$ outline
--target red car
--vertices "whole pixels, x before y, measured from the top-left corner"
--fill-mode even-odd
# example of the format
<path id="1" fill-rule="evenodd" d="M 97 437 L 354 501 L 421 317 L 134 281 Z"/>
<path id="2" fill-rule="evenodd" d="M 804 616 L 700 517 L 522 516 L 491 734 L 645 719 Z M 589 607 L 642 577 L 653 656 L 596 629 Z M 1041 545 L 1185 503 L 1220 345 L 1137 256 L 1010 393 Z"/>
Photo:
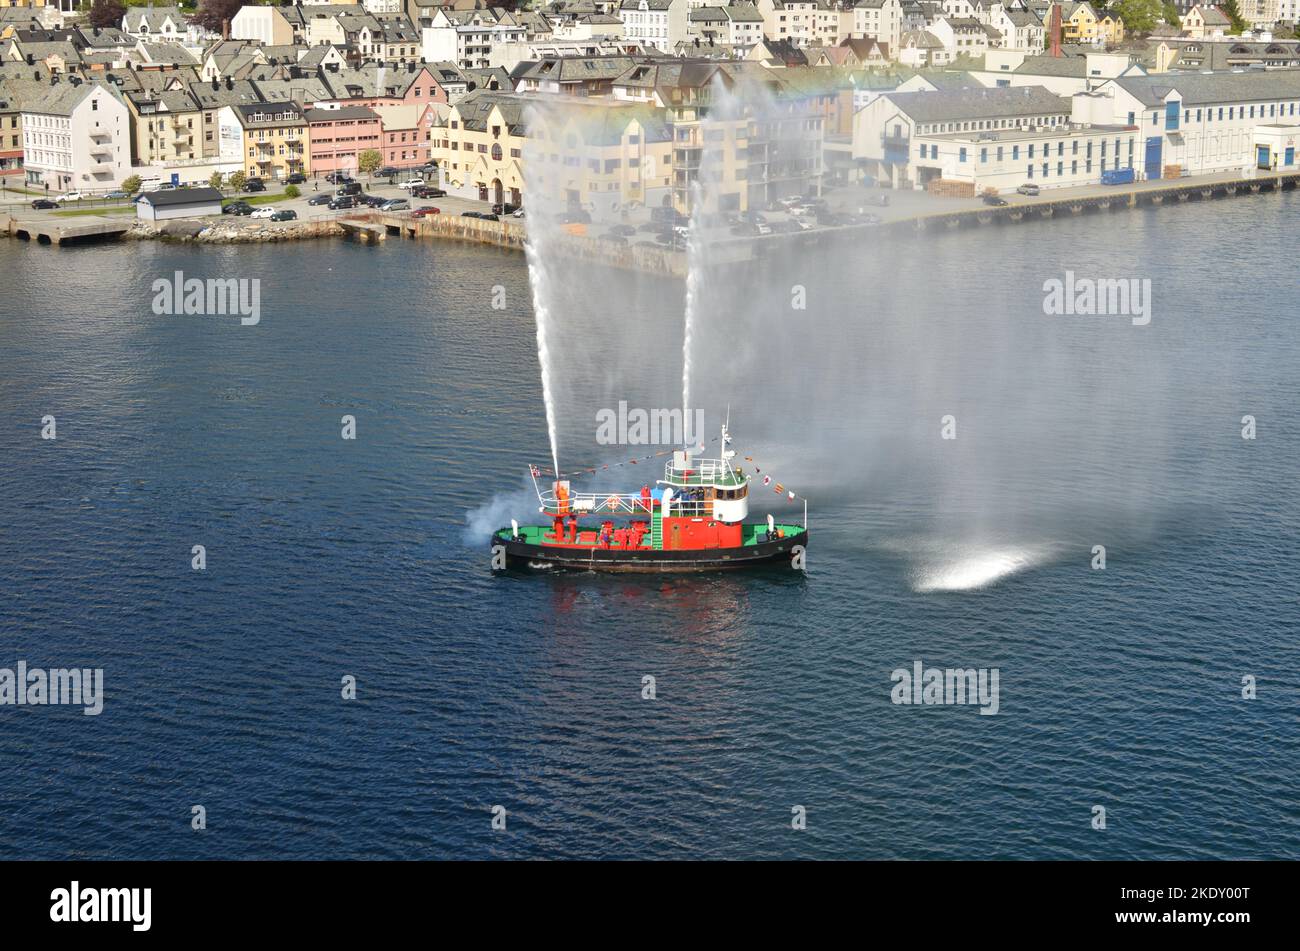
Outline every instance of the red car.
<path id="1" fill-rule="evenodd" d="M 411 217 L 420 218 L 440 213 L 440 209 L 432 206 L 423 206 L 411 212 Z"/>

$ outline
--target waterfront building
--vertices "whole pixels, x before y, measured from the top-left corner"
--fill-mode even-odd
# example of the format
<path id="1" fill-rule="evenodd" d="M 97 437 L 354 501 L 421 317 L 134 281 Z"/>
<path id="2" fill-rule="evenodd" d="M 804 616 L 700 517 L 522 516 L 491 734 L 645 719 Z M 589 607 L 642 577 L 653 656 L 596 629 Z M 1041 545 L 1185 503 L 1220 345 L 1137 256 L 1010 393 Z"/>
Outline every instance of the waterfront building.
<path id="1" fill-rule="evenodd" d="M 153 165 L 217 155 L 218 148 L 215 138 L 209 135 L 205 141 L 203 111 L 186 90 L 181 89 L 129 91 L 124 97 L 132 114 L 134 129 L 132 159 L 135 164 Z"/>
<path id="2" fill-rule="evenodd" d="M 48 94 L 25 102 L 21 120 L 23 140 L 25 178 L 28 184 L 53 190 L 99 191 L 116 187 L 131 172 L 131 115 L 122 95 L 117 89 L 104 83 L 61 82 L 49 88 Z"/>
<path id="3" fill-rule="evenodd" d="M 220 138 L 223 145 L 238 140 L 243 171 L 249 176 L 282 181 L 292 174 L 310 172 L 307 122 L 301 107 L 291 102 L 225 106 L 219 112 Z"/>
<path id="4" fill-rule="evenodd" d="M 363 106 L 347 106 L 331 109 L 306 109 L 304 113 L 308 126 L 311 170 L 313 175 L 320 176 L 340 171 L 356 174 L 359 164 L 359 153 L 365 150 L 381 148 L 383 130 L 378 112 Z"/>
<path id="5" fill-rule="evenodd" d="M 220 215 L 222 206 L 222 193 L 216 189 L 209 187 L 192 187 L 183 189 L 146 191 L 137 203 L 137 216 L 140 220 L 153 222 L 185 218 Z"/>
<path id="6" fill-rule="evenodd" d="M 382 131 L 382 150 L 384 165 L 399 169 L 407 169 L 421 166 L 429 162 L 432 156 L 432 128 L 437 114 L 435 106 L 428 104 L 389 105 L 381 104 L 374 109 L 380 116 Z"/>
<path id="7" fill-rule="evenodd" d="M 1262 137 L 1273 143 L 1276 127 L 1288 127 L 1300 122 L 1300 70 L 1120 76 L 1105 83 L 1092 92 L 1074 97 L 1075 121 L 1137 125 L 1143 137 L 1142 177 L 1153 178 L 1242 170 L 1256 166 L 1257 147 Z"/>
<path id="8" fill-rule="evenodd" d="M 1066 123 L 1061 125 L 1037 127 L 1015 126 L 990 130 L 916 134 L 912 143 L 912 166 L 916 187 L 940 190 L 945 194 L 972 197 L 989 191 L 1009 192 L 1024 184 L 1035 184 L 1042 190 L 1099 183 L 1104 172 L 1134 167 L 1141 158 L 1139 130 L 1131 126 L 1082 126 Z"/>
<path id="9" fill-rule="evenodd" d="M 1070 120 L 1071 101 L 1040 86 L 965 88 L 918 92 L 895 92 L 882 94 L 854 116 L 853 156 L 863 173 L 889 182 L 896 188 L 922 187 L 913 161 L 921 156 L 912 140 L 918 135 L 934 135 L 1062 126 Z"/>
<path id="10" fill-rule="evenodd" d="M 525 137 L 524 118 L 527 100 L 514 94 L 475 90 L 451 105 L 445 117 L 433 120 L 432 158 L 438 162 L 441 186 L 451 193 L 464 197 L 518 204 L 522 202 L 524 179 L 522 163 Z"/>

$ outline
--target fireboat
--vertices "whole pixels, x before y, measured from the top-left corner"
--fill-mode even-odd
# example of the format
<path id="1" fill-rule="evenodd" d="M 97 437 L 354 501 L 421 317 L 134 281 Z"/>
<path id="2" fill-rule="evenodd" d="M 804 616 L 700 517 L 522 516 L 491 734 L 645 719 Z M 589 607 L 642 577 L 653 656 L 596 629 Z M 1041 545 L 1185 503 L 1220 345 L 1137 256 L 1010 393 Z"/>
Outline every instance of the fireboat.
<path id="1" fill-rule="evenodd" d="M 569 480 L 558 477 L 547 489 L 538 481 L 539 469 L 529 467 L 540 505 L 539 512 L 550 518 L 550 525 L 520 525 L 516 521 L 492 534 L 493 570 L 523 567 L 633 572 L 678 572 L 741 568 L 786 561 L 801 569 L 808 538 L 806 501 L 802 526 L 777 523 L 769 513 L 765 522 L 748 523 L 750 476 L 732 464 L 736 452 L 728 448 L 730 437 L 725 423 L 721 431 L 720 458 L 697 458 L 700 449 L 675 449 L 664 470 L 664 477 L 631 493 L 573 491 Z M 592 520 L 588 528 L 579 523 L 582 519 Z"/>

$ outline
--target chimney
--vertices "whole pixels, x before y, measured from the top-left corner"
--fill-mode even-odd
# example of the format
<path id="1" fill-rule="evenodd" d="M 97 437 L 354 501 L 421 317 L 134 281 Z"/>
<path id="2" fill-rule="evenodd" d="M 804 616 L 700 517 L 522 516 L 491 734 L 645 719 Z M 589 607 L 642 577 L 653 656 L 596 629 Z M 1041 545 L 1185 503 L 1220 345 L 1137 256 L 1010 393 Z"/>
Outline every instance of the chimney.
<path id="1" fill-rule="evenodd" d="M 230 38 L 230 19 L 226 19 L 222 21 L 222 40 L 227 42 Z"/>
<path id="2" fill-rule="evenodd" d="M 1053 57 L 1058 58 L 1062 56 L 1061 49 L 1062 15 L 1059 3 L 1054 3 L 1051 8 L 1050 27 L 1050 35 L 1051 39 L 1050 54 Z"/>

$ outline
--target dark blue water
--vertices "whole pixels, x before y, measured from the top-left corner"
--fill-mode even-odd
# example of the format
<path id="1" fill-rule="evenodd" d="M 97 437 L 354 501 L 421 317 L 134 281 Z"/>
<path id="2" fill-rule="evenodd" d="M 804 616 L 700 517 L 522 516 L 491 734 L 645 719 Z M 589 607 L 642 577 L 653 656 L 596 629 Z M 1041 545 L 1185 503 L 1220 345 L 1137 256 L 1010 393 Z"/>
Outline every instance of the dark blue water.
<path id="1" fill-rule="evenodd" d="M 342 243 L 202 250 L 147 244 L 64 250 L 0 245 L 0 666 L 103 667 L 107 699 L 98 718 L 64 707 L 0 707 L 0 857 L 97 858 L 557 857 L 1223 858 L 1300 856 L 1297 493 L 1294 198 L 1274 196 L 834 249 L 720 281 L 701 344 L 713 407 L 728 399 L 797 490 L 814 498 L 809 571 L 661 578 L 489 574 L 487 553 L 465 521 L 486 506 L 485 525 L 519 512 L 523 464 L 549 458 L 524 260 L 479 248 L 392 241 L 374 248 Z M 1158 296 L 1152 325 L 1043 323 L 1040 282 L 1067 268 L 1155 278 Z M 151 314 L 151 281 L 174 272 L 262 280 L 262 323 Z M 1001 713 L 890 704 L 891 670 L 925 664 L 1000 668 Z M 571 319 L 632 326 L 652 308 L 665 335 L 679 318 L 681 286 L 605 277 L 627 289 Z M 825 289 L 801 314 L 766 305 L 727 281 Z M 659 366 L 680 343 L 669 335 L 639 385 L 672 389 L 681 366 Z M 954 410 L 963 429 L 954 447 L 937 440 L 939 415 Z M 578 432 L 589 408 L 568 404 L 564 431 Z M 597 398 L 612 394 L 615 373 L 590 373 Z M 1108 544 L 1107 570 L 1089 569 L 1095 543 Z M 207 571 L 190 570 L 192 545 L 207 546 Z M 1244 413 L 1258 418 L 1259 439 L 1240 439 Z M 807 807 L 808 830 L 790 829 L 792 805 Z M 57 440 L 39 439 L 43 415 L 57 417 Z M 357 417 L 357 440 L 340 439 L 342 415 Z M 491 806 L 506 807 L 507 830 L 491 830 Z M 193 805 L 206 807 L 208 829 L 190 829 Z M 1245 674 L 1257 677 L 1258 699 L 1240 698 Z M 656 677 L 657 699 L 641 700 L 642 676 Z M 357 700 L 340 698 L 344 675 L 358 680 Z M 1107 829 L 1091 828 L 1093 805 L 1106 806 Z M 493 286 L 505 287 L 507 309 L 491 308 Z"/>

